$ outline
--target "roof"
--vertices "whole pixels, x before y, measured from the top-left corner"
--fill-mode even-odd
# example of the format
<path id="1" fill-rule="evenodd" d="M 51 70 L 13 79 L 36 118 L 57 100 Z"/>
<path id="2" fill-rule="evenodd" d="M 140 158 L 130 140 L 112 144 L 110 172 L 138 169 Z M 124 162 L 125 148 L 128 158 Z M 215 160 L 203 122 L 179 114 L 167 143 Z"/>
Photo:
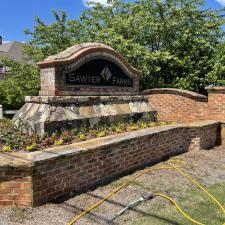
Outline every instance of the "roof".
<path id="1" fill-rule="evenodd" d="M 0 57 L 6 57 L 12 59 L 16 61 L 23 61 L 23 43 L 14 41 L 12 42 L 4 43 L 1 45 L 0 46 Z"/>

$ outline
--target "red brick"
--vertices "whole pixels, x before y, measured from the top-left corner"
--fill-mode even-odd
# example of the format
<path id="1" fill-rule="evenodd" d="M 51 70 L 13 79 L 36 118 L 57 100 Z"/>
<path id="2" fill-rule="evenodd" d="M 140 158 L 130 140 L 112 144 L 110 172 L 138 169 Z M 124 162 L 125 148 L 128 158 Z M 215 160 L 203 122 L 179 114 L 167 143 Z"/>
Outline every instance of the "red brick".
<path id="1" fill-rule="evenodd" d="M 22 183 L 15 182 L 11 181 L 13 182 L 8 182 L 4 184 L 5 186 L 5 188 L 22 188 Z"/>
<path id="2" fill-rule="evenodd" d="M 4 200 L 0 200 L 0 207 L 11 206 L 13 206 L 14 201 L 13 203 L 13 201 L 9 201 L 5 200 L 4 202 Z"/>
<path id="3" fill-rule="evenodd" d="M 23 183 L 23 188 L 26 189 L 31 189 L 32 187 L 32 183 Z"/>

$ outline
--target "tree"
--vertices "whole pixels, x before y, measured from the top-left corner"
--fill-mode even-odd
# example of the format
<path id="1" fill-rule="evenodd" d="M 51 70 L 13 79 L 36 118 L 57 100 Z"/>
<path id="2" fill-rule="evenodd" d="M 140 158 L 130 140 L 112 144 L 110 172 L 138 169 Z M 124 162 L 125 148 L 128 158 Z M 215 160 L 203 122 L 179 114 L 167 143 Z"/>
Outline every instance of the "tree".
<path id="1" fill-rule="evenodd" d="M 40 19 L 36 17 L 36 25 L 33 32 L 27 31 L 32 37 L 30 43 L 33 47 L 26 50 L 27 54 L 36 60 L 42 59 L 52 54 L 55 54 L 74 44 L 93 41 L 104 43 L 111 46 L 127 58 L 130 63 L 142 71 L 141 80 L 144 88 L 165 87 L 177 87 L 205 93 L 205 86 L 220 79 L 225 79 L 224 73 L 217 75 L 218 66 L 214 65 L 219 54 L 221 43 L 223 42 L 224 32 L 221 27 L 225 21 L 222 15 L 224 8 L 219 10 L 203 9 L 204 1 L 200 0 L 141 0 L 134 3 L 118 0 L 114 0 L 108 7 L 98 4 L 84 12 L 78 20 L 68 20 L 65 12 L 53 12 L 56 19 L 56 22 L 48 26 Z M 217 60 L 218 65 L 223 62 Z"/>
<path id="2" fill-rule="evenodd" d="M 208 73 L 207 74 L 205 79 L 206 79 L 208 83 L 210 83 L 214 85 L 220 85 L 224 86 L 225 84 L 225 42 L 220 45 L 220 46 L 217 54 L 214 59 L 213 64 L 213 70 Z"/>
<path id="3" fill-rule="evenodd" d="M 68 22 L 66 13 L 62 11 L 57 12 L 53 10 L 54 19 L 55 17 L 56 22 L 48 26 L 38 17 L 35 17 L 35 21 L 37 25 L 34 27 L 34 31 L 33 32 L 28 29 L 25 30 L 25 34 L 33 36 L 33 40 L 32 38 L 29 43 L 24 48 L 25 52 L 28 57 L 29 60 L 33 60 L 37 62 L 44 59 L 46 57 L 57 53 L 72 45 L 74 42 L 72 41 L 72 37 L 73 33 L 69 32 L 68 27 Z"/>
<path id="4" fill-rule="evenodd" d="M 39 70 L 37 66 L 26 63 L 19 63 L 9 59 L 3 59 L 2 61 L 4 65 L 10 68 L 10 72 L 9 77 L 5 80 L 1 80 L 0 83 L 0 101 L 4 108 L 7 109 L 19 109 L 24 103 L 24 97 L 27 96 L 38 95 L 38 91 L 40 90 L 40 79 Z"/>

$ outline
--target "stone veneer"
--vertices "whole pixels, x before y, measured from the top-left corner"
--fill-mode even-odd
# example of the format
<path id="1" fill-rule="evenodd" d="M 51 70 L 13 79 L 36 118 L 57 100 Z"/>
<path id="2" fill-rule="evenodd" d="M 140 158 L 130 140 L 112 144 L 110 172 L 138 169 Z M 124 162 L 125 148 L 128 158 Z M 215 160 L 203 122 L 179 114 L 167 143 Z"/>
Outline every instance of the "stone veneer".
<path id="1" fill-rule="evenodd" d="M 137 95 L 139 91 L 139 81 L 140 71 L 129 65 L 129 64 L 123 56 L 117 52 L 112 48 L 106 45 L 99 43 L 84 43 L 77 45 L 75 45 L 56 55 L 48 57 L 47 59 L 42 62 L 39 62 L 38 64 L 41 70 L 41 90 L 38 95 L 45 96 L 79 96 L 86 95 L 84 96 L 102 95 L 106 96 L 111 95 Z M 133 81 L 133 87 L 85 87 L 87 86 L 79 87 L 72 87 L 65 85 L 65 81 L 63 77 L 62 72 L 65 68 L 75 68 L 80 66 L 86 63 L 92 59 L 106 59 L 112 62 L 120 67 L 128 76 L 132 77 Z"/>
<path id="2" fill-rule="evenodd" d="M 47 202 L 54 200 L 71 192 L 80 193 L 118 176 L 166 158 L 170 156 L 193 150 L 206 149 L 214 147 L 220 138 L 220 123 L 211 121 L 206 121 L 197 123 L 185 124 L 171 125 L 154 128 L 143 129 L 143 130 L 115 135 L 60 147 L 56 147 L 42 151 L 30 153 L 0 153 L 0 207 L 21 207 L 38 206 Z"/>
<path id="3" fill-rule="evenodd" d="M 66 129 L 77 128 L 84 126 L 91 127 L 103 124 L 110 124 L 116 122 L 124 121 L 132 119 L 135 121 L 139 119 L 144 118 L 155 122 L 157 117 L 155 109 L 153 109 L 146 96 L 73 96 L 35 96 L 33 97 L 26 97 L 25 101 L 26 101 L 25 105 L 16 113 L 13 120 L 15 125 L 19 128 L 31 133 L 42 134 L 46 131 L 49 135 L 62 128 Z"/>

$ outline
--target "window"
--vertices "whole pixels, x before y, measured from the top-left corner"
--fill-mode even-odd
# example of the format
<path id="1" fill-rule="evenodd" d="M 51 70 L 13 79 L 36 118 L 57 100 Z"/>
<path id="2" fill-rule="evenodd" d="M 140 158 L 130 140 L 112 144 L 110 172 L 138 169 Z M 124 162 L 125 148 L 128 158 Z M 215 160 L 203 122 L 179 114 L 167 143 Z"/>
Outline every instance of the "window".
<path id="1" fill-rule="evenodd" d="M 4 66 L 0 66 L 0 80 L 7 78 L 6 77 L 6 67 Z"/>

